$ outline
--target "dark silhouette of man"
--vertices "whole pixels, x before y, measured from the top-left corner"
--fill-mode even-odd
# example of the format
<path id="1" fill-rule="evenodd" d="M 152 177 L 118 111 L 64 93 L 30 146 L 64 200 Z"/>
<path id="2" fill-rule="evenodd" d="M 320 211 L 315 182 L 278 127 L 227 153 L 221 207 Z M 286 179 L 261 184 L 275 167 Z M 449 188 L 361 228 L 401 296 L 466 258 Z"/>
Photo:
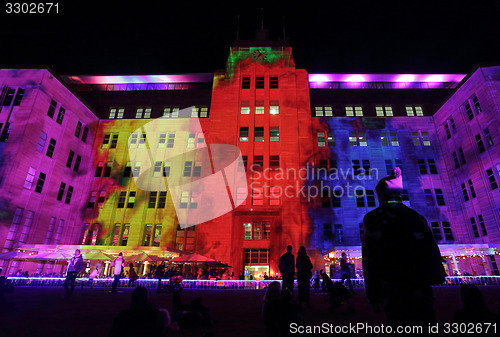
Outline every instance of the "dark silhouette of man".
<path id="1" fill-rule="evenodd" d="M 74 255 L 69 262 L 65 281 L 64 285 L 66 294 L 66 298 L 70 298 L 72 295 L 74 290 L 76 277 L 82 269 L 84 265 L 83 259 L 79 249 L 76 249 Z"/>
<path id="2" fill-rule="evenodd" d="M 289 289 L 293 295 L 294 282 L 295 270 L 295 258 L 292 252 L 293 247 L 289 244 L 287 247 L 287 252 L 283 254 L 280 258 L 279 263 L 279 269 L 282 276 L 282 289 Z"/>
<path id="3" fill-rule="evenodd" d="M 362 254 L 366 294 L 376 313 L 382 308 L 390 325 L 421 325 L 425 330 L 429 323 L 435 323 L 435 316 L 433 304 L 433 294 L 431 285 L 444 282 L 445 273 L 438 245 L 435 241 L 426 219 L 421 215 L 403 204 L 401 199 L 402 183 L 401 169 L 395 168 L 390 176 L 382 178 L 377 185 L 375 190 L 379 200 L 379 207 L 366 214 L 364 218 L 364 233 L 362 245 Z"/>
<path id="4" fill-rule="evenodd" d="M 341 256 L 342 256 L 341 261 L 341 282 L 343 285 L 345 280 L 349 281 L 348 282 L 349 290 L 352 294 L 356 294 L 353 288 L 353 287 L 351 279 L 351 272 L 350 265 L 347 261 L 345 252 L 343 252 Z"/>

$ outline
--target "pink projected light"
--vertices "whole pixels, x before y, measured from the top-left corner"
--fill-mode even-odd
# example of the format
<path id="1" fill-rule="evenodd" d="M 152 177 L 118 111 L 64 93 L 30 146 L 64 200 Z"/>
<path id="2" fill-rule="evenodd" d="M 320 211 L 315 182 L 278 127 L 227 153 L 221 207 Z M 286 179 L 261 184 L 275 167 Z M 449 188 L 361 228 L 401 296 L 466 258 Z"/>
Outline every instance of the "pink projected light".
<path id="1" fill-rule="evenodd" d="M 309 74 L 309 82 L 319 82 L 317 83 L 326 82 L 423 82 L 432 83 L 441 82 L 439 83 L 450 82 L 459 83 L 465 76 L 464 74 Z"/>
<path id="2" fill-rule="evenodd" d="M 204 82 L 212 82 L 213 78 L 213 74 L 209 73 L 202 73 L 198 74 L 167 75 L 121 75 L 99 76 L 62 76 L 67 82 L 77 84 L 128 84 L 132 83 L 136 84 L 147 83 L 181 83 Z"/>

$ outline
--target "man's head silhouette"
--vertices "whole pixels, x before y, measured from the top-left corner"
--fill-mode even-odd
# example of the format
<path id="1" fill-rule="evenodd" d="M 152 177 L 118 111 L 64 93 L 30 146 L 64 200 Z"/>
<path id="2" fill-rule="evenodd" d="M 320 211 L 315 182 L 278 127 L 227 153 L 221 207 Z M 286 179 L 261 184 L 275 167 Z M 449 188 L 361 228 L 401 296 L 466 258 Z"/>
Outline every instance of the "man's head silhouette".
<path id="1" fill-rule="evenodd" d="M 387 203 L 391 201 L 400 202 L 402 201 L 401 197 L 402 189 L 402 175 L 401 170 L 398 166 L 392 170 L 391 175 L 385 177 L 380 180 L 375 188 L 380 204 Z"/>

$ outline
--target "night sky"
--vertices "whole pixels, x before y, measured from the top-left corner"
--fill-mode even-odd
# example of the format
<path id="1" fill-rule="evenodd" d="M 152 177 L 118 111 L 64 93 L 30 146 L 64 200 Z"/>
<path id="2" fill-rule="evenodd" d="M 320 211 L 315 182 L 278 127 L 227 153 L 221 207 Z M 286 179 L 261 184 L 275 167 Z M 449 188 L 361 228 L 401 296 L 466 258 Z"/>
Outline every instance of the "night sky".
<path id="1" fill-rule="evenodd" d="M 59 74 L 165 74 L 211 72 L 225 67 L 230 45 L 236 40 L 239 15 L 239 38 L 244 40 L 253 39 L 261 23 L 261 8 L 263 8 L 264 28 L 269 29 L 271 39 L 283 39 L 283 16 L 285 23 L 286 38 L 292 46 L 297 67 L 311 72 L 356 73 L 468 73 L 478 64 L 500 64 L 500 0 L 471 0 L 465 3 L 458 1 L 328 1 L 328 7 L 318 5 L 319 1 L 284 1 L 282 6 L 269 5 L 269 1 L 247 1 L 245 5 L 213 5 L 220 2 L 212 1 L 199 5 L 193 1 L 136 1 L 134 7 L 129 2 L 107 1 L 93 2 L 85 1 L 60 2 L 58 14 L 5 14 L 5 6 L 0 17 L 0 67 L 50 66 Z"/>

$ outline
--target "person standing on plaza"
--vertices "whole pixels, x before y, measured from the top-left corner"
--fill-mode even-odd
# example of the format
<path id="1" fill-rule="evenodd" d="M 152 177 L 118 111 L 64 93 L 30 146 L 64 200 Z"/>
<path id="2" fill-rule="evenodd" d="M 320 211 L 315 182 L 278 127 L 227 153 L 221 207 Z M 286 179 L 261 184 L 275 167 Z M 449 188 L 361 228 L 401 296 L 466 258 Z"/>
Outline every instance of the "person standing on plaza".
<path id="1" fill-rule="evenodd" d="M 351 270 L 350 266 L 352 266 L 347 262 L 346 253 L 342 251 L 341 266 L 341 283 L 344 284 L 344 281 L 347 280 L 349 288 L 349 290 L 353 295 L 356 294 L 353 288 L 352 282 L 351 279 Z"/>
<path id="2" fill-rule="evenodd" d="M 313 266 L 304 246 L 300 246 L 298 252 L 296 261 L 297 275 L 299 306 L 305 303 L 307 308 L 310 308 L 310 281 L 312 277 L 312 270 Z"/>
<path id="3" fill-rule="evenodd" d="M 155 273 L 158 280 L 157 292 L 160 292 L 161 290 L 161 281 L 165 274 L 165 261 L 162 261 L 156 268 Z M 174 274 L 170 275 L 173 276 Z"/>
<path id="4" fill-rule="evenodd" d="M 293 295 L 294 282 L 295 270 L 295 258 L 292 252 L 293 248 L 292 245 L 287 245 L 287 252 L 283 254 L 280 258 L 279 263 L 279 270 L 282 276 L 282 289 L 288 288 Z"/>
<path id="5" fill-rule="evenodd" d="M 70 259 L 64 284 L 66 294 L 66 298 L 70 298 L 74 292 L 75 282 L 77 276 L 82 269 L 84 265 L 83 258 L 79 249 L 76 249 L 73 257 Z"/>
<path id="6" fill-rule="evenodd" d="M 114 267 L 114 280 L 112 284 L 112 292 L 115 293 L 117 292 L 116 288 L 117 288 L 123 269 L 124 265 L 123 254 L 120 252 L 118 257 L 111 263 L 110 267 Z"/>
<path id="7" fill-rule="evenodd" d="M 129 279 L 129 287 L 134 285 L 135 282 L 139 277 L 135 271 L 134 267 L 133 262 L 130 262 L 129 265 L 129 275 L 128 273 Z"/>
<path id="8" fill-rule="evenodd" d="M 433 294 L 431 285 L 442 284 L 446 275 L 442 264 L 443 260 L 436 242 L 425 218 L 402 203 L 401 194 L 403 185 L 400 168 L 395 167 L 390 176 L 385 177 L 380 180 L 375 188 L 379 201 L 379 207 L 367 213 L 363 220 L 362 259 L 364 273 L 366 294 L 376 313 L 382 307 L 390 326 L 425 326 L 436 321 L 433 302 Z"/>

